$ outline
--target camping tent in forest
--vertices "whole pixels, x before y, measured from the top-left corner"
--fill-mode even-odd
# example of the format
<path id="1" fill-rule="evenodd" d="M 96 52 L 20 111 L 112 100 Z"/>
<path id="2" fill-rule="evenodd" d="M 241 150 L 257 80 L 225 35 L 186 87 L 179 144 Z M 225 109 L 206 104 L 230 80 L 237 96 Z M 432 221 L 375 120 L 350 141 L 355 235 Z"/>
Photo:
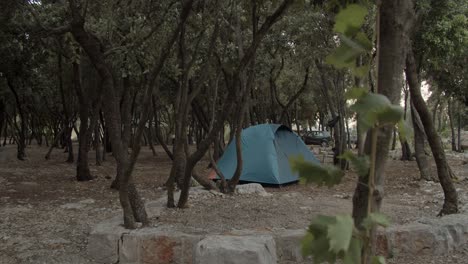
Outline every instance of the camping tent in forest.
<path id="1" fill-rule="evenodd" d="M 286 126 L 277 124 L 261 124 L 244 129 L 241 134 L 243 167 L 240 179 L 241 181 L 254 182 L 278 185 L 298 181 L 298 175 L 292 172 L 289 163 L 289 158 L 302 155 L 306 161 L 318 162 L 314 155 L 303 142 L 299 136 Z M 237 167 L 236 148 L 236 143 L 234 138 L 228 146 L 223 155 L 217 162 L 217 167 L 227 179 L 231 179 Z M 210 178 L 216 178 L 216 173 L 212 172 Z"/>

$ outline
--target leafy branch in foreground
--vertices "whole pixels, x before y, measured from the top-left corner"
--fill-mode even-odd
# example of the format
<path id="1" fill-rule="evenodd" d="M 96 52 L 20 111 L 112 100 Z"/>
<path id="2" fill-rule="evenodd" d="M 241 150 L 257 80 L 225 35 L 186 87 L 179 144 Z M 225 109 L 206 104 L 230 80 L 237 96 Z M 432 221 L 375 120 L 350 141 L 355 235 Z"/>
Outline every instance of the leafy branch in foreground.
<path id="1" fill-rule="evenodd" d="M 390 223 L 386 216 L 377 212 L 372 212 L 372 198 L 375 188 L 374 184 L 377 142 L 377 129 L 387 125 L 397 125 L 401 135 L 404 139 L 408 129 L 403 121 L 403 115 L 404 111 L 401 106 L 392 104 L 388 98 L 381 94 L 370 93 L 366 88 L 351 88 L 344 96 L 355 103 L 349 109 L 358 115 L 358 125 L 362 128 L 359 133 L 365 133 L 370 130 L 371 140 L 371 156 L 357 156 L 349 150 L 339 157 L 350 162 L 360 176 L 368 178 L 368 190 L 367 216 L 358 229 L 355 225 L 354 220 L 350 215 L 325 216 L 321 215 L 314 218 L 309 226 L 308 231 L 302 242 L 302 253 L 306 256 L 312 256 L 315 263 L 329 262 L 334 263 L 339 260 L 346 264 L 356 263 L 373 264 L 385 263 L 385 258 L 381 256 L 371 256 L 371 249 L 373 233 L 378 226 L 387 227 Z M 340 45 L 326 58 L 328 63 L 339 69 L 349 69 L 353 75 L 361 77 L 369 72 L 370 65 L 356 66 L 356 61 L 362 54 L 372 52 L 372 43 L 360 29 L 364 23 L 367 13 L 367 9 L 360 5 L 352 4 L 337 13 L 334 30 L 340 39 Z M 290 158 L 291 166 L 294 172 L 299 173 L 301 184 L 314 183 L 318 185 L 331 187 L 339 183 L 344 176 L 344 172 L 333 166 L 307 162 L 302 157 Z"/>

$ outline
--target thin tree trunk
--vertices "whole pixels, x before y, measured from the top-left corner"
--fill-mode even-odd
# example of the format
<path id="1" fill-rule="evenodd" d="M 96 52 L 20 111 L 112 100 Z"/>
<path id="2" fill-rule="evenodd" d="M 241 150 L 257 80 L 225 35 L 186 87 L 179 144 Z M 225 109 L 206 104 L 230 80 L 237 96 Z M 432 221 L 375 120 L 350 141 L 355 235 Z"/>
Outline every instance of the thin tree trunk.
<path id="1" fill-rule="evenodd" d="M 3 99 L 0 99 L 0 138 L 3 131 L 4 125 L 6 126 L 6 119 L 5 115 L 6 111 L 6 107 Z M 6 136 L 6 132 L 4 135 Z"/>
<path id="2" fill-rule="evenodd" d="M 427 107 L 421 94 L 416 67 L 413 51 L 411 45 L 406 61 L 406 68 L 405 70 L 409 85 L 412 100 L 424 126 L 425 131 L 436 163 L 439 180 L 443 189 L 445 198 L 444 203 L 439 215 L 453 214 L 458 212 L 458 200 L 457 193 L 451 178 L 449 166 L 447 162 L 441 140 L 436 131 Z"/>
<path id="3" fill-rule="evenodd" d="M 7 142 L 8 134 L 8 122 L 6 122 L 4 126 L 4 137 L 3 144 L 1 145 L 5 146 Z"/>
<path id="4" fill-rule="evenodd" d="M 461 141 L 461 124 L 463 109 L 462 110 L 462 105 L 459 101 L 458 104 L 458 112 L 457 117 L 458 115 L 457 122 L 457 146 L 458 146 L 457 150 L 458 152 L 462 152 L 463 151 Z"/>
<path id="5" fill-rule="evenodd" d="M 432 121 L 434 125 L 435 127 L 437 123 L 436 121 L 438 120 L 436 120 L 437 114 L 441 99 L 440 93 L 438 93 L 436 99 L 437 97 L 437 101 L 436 101 L 432 110 Z"/>
<path id="6" fill-rule="evenodd" d="M 398 129 L 394 128 L 393 130 L 392 143 L 391 150 L 395 150 L 396 148 L 396 144 L 397 132 L 396 130 Z"/>
<path id="7" fill-rule="evenodd" d="M 434 174 L 433 176 L 429 169 L 429 164 L 424 150 L 425 146 L 425 135 L 424 128 L 417 112 L 415 108 L 412 99 L 411 102 L 411 112 L 412 120 L 414 131 L 415 156 L 420 173 L 421 179 L 428 181 L 434 181 Z"/>
<path id="8" fill-rule="evenodd" d="M 50 159 L 50 156 L 54 147 L 58 146 L 59 141 L 62 137 L 65 132 L 66 128 L 63 128 L 60 132 L 55 138 L 51 145 L 50 146 L 48 151 L 45 156 L 45 159 L 48 160 Z"/>
<path id="9" fill-rule="evenodd" d="M 94 128 L 94 144 L 95 152 L 96 166 L 101 166 L 102 164 L 103 158 L 102 160 L 103 148 L 101 142 L 101 137 L 100 130 L 99 119 L 96 119 L 96 124 Z"/>
<path id="10" fill-rule="evenodd" d="M 121 128 L 121 119 L 119 106 L 114 89 L 114 83 L 111 68 L 107 63 L 98 38 L 84 29 L 84 19 L 81 15 L 81 12 L 75 0 L 69 0 L 70 8 L 72 16 L 71 27 L 71 31 L 75 39 L 85 51 L 101 77 L 102 84 L 102 88 L 105 92 L 108 98 L 106 104 L 104 104 L 104 112 L 106 116 L 106 124 L 109 129 L 109 134 L 111 138 L 113 153 L 117 163 L 117 175 L 122 174 L 128 166 L 128 156 L 122 145 Z M 128 181 L 121 185 L 119 191 L 119 198 L 124 214 L 124 226 L 131 229 L 135 228 L 135 219 L 134 212 L 131 206 L 129 195 L 129 190 Z"/>
<path id="11" fill-rule="evenodd" d="M 233 193 L 235 190 L 235 188 L 239 181 L 242 173 L 243 168 L 242 149 L 242 144 L 241 135 L 243 128 L 242 126 L 243 122 L 244 113 L 245 113 L 246 104 L 245 103 L 240 105 L 238 113 L 239 113 L 238 118 L 238 120 L 236 126 L 235 138 L 236 148 L 236 160 L 237 164 L 236 169 L 233 176 L 232 175 L 231 179 L 228 183 L 228 192 Z M 244 100 L 239 100 L 242 101 Z"/>
<path id="12" fill-rule="evenodd" d="M 88 151 L 88 134 L 89 110 L 90 112 L 89 98 L 84 93 L 81 83 L 81 76 L 80 65 L 77 63 L 73 63 L 73 85 L 76 93 L 79 100 L 79 116 L 80 120 L 79 137 L 78 157 L 76 171 L 76 179 L 79 181 L 88 181 L 93 179 L 89 168 Z M 72 152 L 69 148 L 69 152 Z"/>
<path id="13" fill-rule="evenodd" d="M 399 134 L 399 140 L 401 145 L 402 151 L 402 155 L 400 160 L 405 161 L 411 161 L 412 159 L 412 155 L 410 146 L 407 140 L 404 140 Z M 408 97 L 409 93 L 406 81 L 405 83 L 404 90 L 404 112 L 403 121 L 406 122 L 407 110 Z"/>
<path id="14" fill-rule="evenodd" d="M 157 139 L 159 143 L 163 148 L 166 153 L 171 160 L 174 160 L 174 157 L 172 153 L 169 149 L 162 136 L 160 129 L 160 125 L 159 121 L 158 116 L 156 105 L 156 100 L 153 96 L 152 101 L 153 111 L 153 115 L 155 119 L 155 134 Z"/>
<path id="15" fill-rule="evenodd" d="M 14 96 L 16 105 L 20 118 L 20 127 L 17 126 L 15 116 L 13 119 L 14 123 L 14 127 L 15 127 L 18 135 L 17 138 L 16 142 L 17 146 L 17 159 L 20 160 L 25 160 L 26 154 L 25 150 L 26 146 L 26 119 L 20 99 L 12 80 L 11 81 L 11 77 L 7 76 L 7 84 Z"/>
<path id="16" fill-rule="evenodd" d="M 157 154 L 153 144 L 153 139 L 151 127 L 151 124 L 150 124 L 148 129 L 146 129 L 146 131 L 148 142 L 149 148 L 151 149 L 152 153 L 153 156 L 157 156 Z"/>
<path id="17" fill-rule="evenodd" d="M 448 106 L 448 110 L 447 108 L 449 120 L 451 132 L 451 145 L 452 151 L 457 151 L 457 148 L 454 125 L 453 116 L 453 100 L 451 99 L 449 99 Z"/>

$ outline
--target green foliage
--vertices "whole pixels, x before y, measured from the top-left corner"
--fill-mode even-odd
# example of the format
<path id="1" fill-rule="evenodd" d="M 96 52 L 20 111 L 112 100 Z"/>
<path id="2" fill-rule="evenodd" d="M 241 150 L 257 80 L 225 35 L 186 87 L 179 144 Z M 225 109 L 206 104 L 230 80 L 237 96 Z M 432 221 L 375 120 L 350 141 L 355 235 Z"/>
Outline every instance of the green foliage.
<path id="1" fill-rule="evenodd" d="M 338 13 L 335 18 L 335 22 L 334 31 L 340 33 L 347 35 L 354 35 L 360 28 L 364 23 L 367 12 L 366 8 L 360 5 L 356 4 L 351 4 L 344 8 Z"/>
<path id="2" fill-rule="evenodd" d="M 369 170 L 370 164 L 368 156 L 358 156 L 353 153 L 350 151 L 345 151 L 339 158 L 345 159 L 351 162 L 352 164 L 356 169 L 358 174 L 361 175 L 365 175 L 367 174 Z"/>
<path id="3" fill-rule="evenodd" d="M 346 68 L 350 69 L 352 74 L 361 77 L 365 75 L 368 71 L 368 66 L 356 66 L 356 59 L 361 55 L 371 51 L 373 46 L 371 41 L 369 39 L 360 29 L 364 23 L 368 12 L 366 8 L 357 4 L 350 4 L 336 15 L 335 22 L 334 31 L 338 34 L 340 42 L 340 46 L 337 48 L 330 54 L 326 58 L 326 62 L 339 69 Z"/>
<path id="4" fill-rule="evenodd" d="M 329 262 L 333 263 L 338 259 L 342 259 L 346 263 L 359 263 L 361 258 L 361 241 L 354 236 L 354 221 L 350 215 L 326 216 L 320 215 L 312 220 L 307 233 L 302 242 L 302 253 L 305 255 L 312 255 L 315 263 Z"/>
<path id="5" fill-rule="evenodd" d="M 384 96 L 384 95 L 366 92 L 361 88 L 360 88 L 355 91 L 350 90 L 347 94 L 349 99 L 357 99 L 355 103 L 350 108 L 350 110 L 356 112 L 359 116 L 358 122 L 362 129 L 362 133 L 366 132 L 369 128 L 390 124 L 395 124 L 402 120 L 404 113 L 404 111 L 402 107 L 398 105 L 393 105 L 388 98 Z"/>
<path id="6" fill-rule="evenodd" d="M 293 172 L 298 173 L 300 177 L 300 182 L 304 184 L 313 183 L 317 184 L 319 186 L 325 185 L 326 186 L 331 187 L 339 183 L 344 175 L 344 172 L 338 168 L 334 166 L 326 165 L 322 165 L 317 163 L 313 163 L 305 161 L 303 157 L 301 156 L 295 158 L 291 158 L 290 161 L 291 167 Z"/>
<path id="7" fill-rule="evenodd" d="M 318 216 L 313 219 L 302 244 L 302 251 L 304 255 L 312 255 L 315 263 L 327 262 L 334 263 L 339 259 L 346 263 L 361 263 L 362 259 L 367 259 L 367 255 L 361 256 L 361 252 L 369 252 L 361 249 L 369 249 L 373 229 L 378 226 L 386 227 L 390 224 L 388 219 L 385 215 L 378 213 L 370 213 L 362 222 L 363 231 L 355 229 L 353 219 L 349 215 L 327 216 Z M 335 19 L 334 31 L 338 33 L 340 45 L 326 57 L 326 62 L 339 69 L 348 68 L 355 76 L 365 76 L 369 71 L 371 65 L 356 66 L 356 61 L 359 56 L 372 50 L 373 46 L 368 38 L 360 29 L 364 23 L 368 11 L 365 7 L 355 4 L 351 4 L 339 12 Z M 356 87 L 348 90 L 345 95 L 345 99 L 354 100 L 350 110 L 359 114 L 358 122 L 361 128 L 361 134 L 372 128 L 375 134 L 376 128 L 386 125 L 398 125 L 402 137 L 406 136 L 408 132 L 407 124 L 403 121 L 404 109 L 398 105 L 393 105 L 388 98 L 380 94 L 371 93 L 365 88 Z M 293 171 L 298 172 L 302 183 L 315 183 L 319 185 L 332 186 L 339 183 L 343 176 L 343 172 L 332 166 L 305 162 L 302 158 L 290 159 Z M 352 163 L 359 175 L 369 178 L 369 193 L 372 193 L 374 174 L 371 170 L 371 159 L 367 156 L 357 156 L 348 150 L 339 157 Z M 371 256 L 372 263 L 385 263 L 385 259 L 381 256 Z"/>
<path id="8" fill-rule="evenodd" d="M 451 0 L 443 1 L 418 0 L 416 3 L 418 11 L 418 29 L 414 34 L 412 41 L 413 49 L 415 53 L 415 57 L 422 58 L 419 61 L 423 77 L 432 80 L 433 85 L 437 85 L 447 96 L 452 96 L 468 105 L 468 86 L 467 81 L 468 71 L 466 66 L 466 59 L 468 55 L 468 2 Z"/>
<path id="9" fill-rule="evenodd" d="M 377 226 L 388 227 L 390 224 L 390 222 L 387 216 L 383 214 L 379 213 L 370 213 L 363 221 L 362 226 L 368 229 L 372 228 L 373 226 Z"/>
<path id="10" fill-rule="evenodd" d="M 382 256 L 374 256 L 373 258 L 372 256 L 371 263 L 372 264 L 385 264 L 386 262 L 384 257 Z"/>
<path id="11" fill-rule="evenodd" d="M 354 222 L 351 216 L 347 215 L 339 215 L 335 217 L 335 223 L 328 225 L 328 232 L 327 236 L 330 242 L 330 249 L 332 252 L 339 253 L 347 250 L 350 244 L 353 232 Z"/>

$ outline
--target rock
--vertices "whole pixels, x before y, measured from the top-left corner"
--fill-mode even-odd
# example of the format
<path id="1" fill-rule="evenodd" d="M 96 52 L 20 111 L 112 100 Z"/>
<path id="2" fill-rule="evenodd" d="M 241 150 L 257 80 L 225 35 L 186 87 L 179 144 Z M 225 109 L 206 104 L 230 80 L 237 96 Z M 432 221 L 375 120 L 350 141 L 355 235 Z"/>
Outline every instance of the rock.
<path id="1" fill-rule="evenodd" d="M 303 257 L 301 251 L 301 242 L 304 237 L 306 233 L 306 230 L 301 229 L 297 230 L 286 230 L 275 233 L 276 248 L 279 260 L 283 262 L 284 261 L 295 261 L 293 262 L 303 261 Z"/>
<path id="2" fill-rule="evenodd" d="M 196 245 L 195 258 L 195 263 L 200 264 L 221 264 L 225 263 L 234 264 L 268 264 L 277 263 L 276 249 L 275 242 L 272 236 L 230 236 L 212 235 L 214 236 L 209 236 L 202 240 Z"/>
<path id="3" fill-rule="evenodd" d="M 281 195 L 282 197 L 287 198 L 300 198 L 302 195 L 300 193 L 296 192 L 291 192 L 289 193 L 288 193 Z M 309 198 L 311 198 L 310 196 Z"/>
<path id="4" fill-rule="evenodd" d="M 120 215 L 113 218 L 103 222 L 97 225 L 91 232 L 89 236 L 87 248 L 88 255 L 97 263 L 114 263 L 118 262 L 119 258 L 119 241 L 123 233 L 129 232 L 121 226 L 122 218 Z"/>
<path id="5" fill-rule="evenodd" d="M 460 210 L 462 213 L 468 213 L 468 204 L 466 204 L 462 206 Z"/>
<path id="6" fill-rule="evenodd" d="M 38 187 L 39 187 L 39 184 L 35 182 L 21 182 L 20 184 L 25 186 Z"/>
<path id="7" fill-rule="evenodd" d="M 68 203 L 60 206 L 60 208 L 65 209 L 80 209 L 85 207 L 86 205 L 95 203 L 95 200 L 91 199 L 86 199 L 81 201 L 80 201 L 76 203 Z"/>
<path id="8" fill-rule="evenodd" d="M 267 193 L 264 188 L 260 184 L 256 183 L 251 183 L 249 184 L 237 185 L 236 188 L 236 193 L 241 194 L 256 194 L 262 196 L 271 196 L 272 194 Z"/>
<path id="9" fill-rule="evenodd" d="M 218 196 L 222 198 L 226 195 L 222 193 L 214 190 L 210 190 L 209 193 L 213 194 L 214 196 Z"/>
<path id="10" fill-rule="evenodd" d="M 65 209 L 81 209 L 81 208 L 85 207 L 85 205 L 80 203 L 66 203 L 68 204 L 61 205 L 60 208 Z"/>
<path id="11" fill-rule="evenodd" d="M 333 195 L 333 197 L 343 199 L 349 199 L 350 197 L 350 195 L 348 194 L 337 194 Z"/>
<path id="12" fill-rule="evenodd" d="M 81 201 L 78 203 L 85 204 L 94 204 L 95 202 L 95 200 L 93 199 L 86 199 Z"/>
<path id="13" fill-rule="evenodd" d="M 175 231 L 164 231 L 152 228 L 144 228 L 139 230 L 124 233 L 119 241 L 119 263 L 162 263 L 160 264 L 170 263 L 179 264 L 192 263 L 194 256 L 194 245 L 201 240 L 201 236 L 185 234 Z"/>
<path id="14" fill-rule="evenodd" d="M 441 255 L 446 254 L 468 242 L 468 215 L 459 214 L 455 215 L 450 215 L 435 219 L 429 218 L 422 218 L 415 222 L 406 225 L 394 226 L 389 228 L 379 236 L 378 243 L 378 247 L 385 255 L 412 254 L 417 255 L 424 254 Z"/>

